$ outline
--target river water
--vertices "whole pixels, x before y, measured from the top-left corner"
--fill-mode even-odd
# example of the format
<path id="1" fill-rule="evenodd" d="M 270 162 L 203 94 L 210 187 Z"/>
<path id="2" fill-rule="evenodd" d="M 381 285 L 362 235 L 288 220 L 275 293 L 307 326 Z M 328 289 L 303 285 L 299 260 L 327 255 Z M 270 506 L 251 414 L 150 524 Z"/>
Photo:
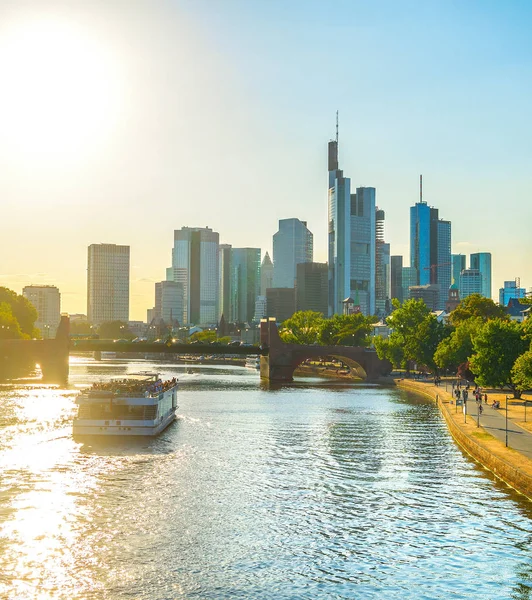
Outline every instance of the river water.
<path id="1" fill-rule="evenodd" d="M 487 599 L 532 598 L 532 512 L 530 504 L 477 466 L 454 445 L 435 406 L 403 391 L 306 379 L 275 391 L 261 389 L 257 372 L 240 368 L 202 367 L 190 376 L 181 368 L 146 362 L 73 360 L 69 390 L 37 384 L 0 386 L 0 598 L 123 599 L 222 598 L 399 598 L 403 599 L 470 598 Z M 87 445 L 73 441 L 70 431 L 76 391 L 83 384 L 148 369 L 180 378 L 178 421 L 155 440 L 119 441 Z"/>

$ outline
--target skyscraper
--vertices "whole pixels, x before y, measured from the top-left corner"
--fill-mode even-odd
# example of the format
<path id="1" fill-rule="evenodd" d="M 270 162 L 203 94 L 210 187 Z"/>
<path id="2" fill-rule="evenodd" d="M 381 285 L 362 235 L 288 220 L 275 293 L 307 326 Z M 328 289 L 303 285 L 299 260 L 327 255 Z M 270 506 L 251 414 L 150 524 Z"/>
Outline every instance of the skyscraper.
<path id="1" fill-rule="evenodd" d="M 462 271 L 466 268 L 466 256 L 461 254 L 451 254 L 451 278 L 453 283 L 459 288 L 460 282 L 460 275 Z"/>
<path id="2" fill-rule="evenodd" d="M 301 263 L 312 262 L 313 258 L 313 235 L 307 227 L 307 223 L 296 218 L 279 220 L 279 231 L 273 235 L 273 264 L 274 268 L 273 287 L 278 288 L 286 287 L 291 288 L 295 288 L 296 273 L 297 265 Z"/>
<path id="3" fill-rule="evenodd" d="M 328 309 L 328 265 L 325 263 L 312 263 L 301 263 L 297 265 L 296 292 L 296 305 L 295 309 L 298 311 L 306 311 L 308 310 L 323 313 L 326 317 Z"/>
<path id="4" fill-rule="evenodd" d="M 461 300 L 473 294 L 482 294 L 482 275 L 478 269 L 465 269 L 461 271 L 459 290 Z"/>
<path id="5" fill-rule="evenodd" d="M 129 318 L 130 247 L 112 244 L 92 244 L 88 248 L 87 314 L 89 322 L 96 325 L 106 322 L 119 320 L 127 322 Z"/>
<path id="6" fill-rule="evenodd" d="M 37 285 L 30 285 L 23 288 L 23 296 L 29 300 L 37 310 L 37 319 L 34 326 L 39 329 L 43 339 L 54 338 L 61 319 L 60 312 L 60 293 L 56 286 L 45 285 L 41 286 Z"/>
<path id="7" fill-rule="evenodd" d="M 244 323 L 252 323 L 255 311 L 255 303 L 260 290 L 260 259 L 261 253 L 260 248 L 232 248 L 232 280 L 231 284 L 232 302 L 232 313 L 231 320 L 235 322 Z"/>
<path id="8" fill-rule="evenodd" d="M 329 315 L 342 314 L 343 310 L 343 300 L 350 296 L 350 282 L 351 278 L 350 251 L 351 223 L 350 225 L 351 204 L 350 179 L 344 177 L 343 171 L 339 169 L 338 156 L 338 139 L 328 143 L 328 254 L 329 276 Z"/>
<path id="9" fill-rule="evenodd" d="M 411 266 L 417 270 L 417 285 L 440 285 L 440 299 L 438 308 L 443 309 L 448 296 L 448 291 L 451 284 L 451 222 L 439 219 L 439 212 L 437 208 L 431 207 L 422 199 L 422 195 L 420 191 L 420 200 L 410 210 L 410 244 Z"/>
<path id="10" fill-rule="evenodd" d="M 274 269 L 273 264 L 269 256 L 268 252 L 266 252 L 261 265 L 261 274 L 260 295 L 266 297 L 266 290 L 273 287 L 273 277 Z"/>
<path id="11" fill-rule="evenodd" d="M 376 228 L 375 245 L 376 249 L 375 268 L 375 314 L 382 318 L 386 316 L 391 311 L 390 298 L 391 273 L 390 270 L 390 245 L 384 241 L 384 233 L 385 211 L 376 208 Z"/>
<path id="12" fill-rule="evenodd" d="M 172 266 L 167 271 L 167 279 L 183 284 L 184 303 L 183 320 L 185 324 L 207 325 L 216 324 L 218 320 L 219 260 L 218 254 L 219 244 L 219 234 L 208 227 L 204 228 L 195 228 L 184 227 L 174 231 L 174 247 L 172 253 Z"/>
<path id="13" fill-rule="evenodd" d="M 391 256 L 391 291 L 390 295 L 391 299 L 397 298 L 402 304 L 403 300 L 402 277 L 403 261 L 403 257 L 397 255 L 395 256 Z"/>
<path id="14" fill-rule="evenodd" d="M 520 281 L 518 277 L 516 280 L 504 281 L 504 287 L 499 289 L 499 304 L 504 307 L 508 306 L 510 299 L 514 298 L 518 299 L 521 298 L 525 298 L 526 292 L 525 288 L 520 288 Z"/>
<path id="15" fill-rule="evenodd" d="M 470 265 L 471 269 L 478 269 L 482 277 L 482 283 L 481 294 L 488 298 L 492 298 L 491 266 L 492 258 L 491 253 L 484 252 L 470 254 Z"/>
<path id="16" fill-rule="evenodd" d="M 222 315 L 227 322 L 231 317 L 231 281 L 232 277 L 231 270 L 232 246 L 228 244 L 219 244 L 219 297 L 218 322 Z"/>
<path id="17" fill-rule="evenodd" d="M 183 318 L 184 297 L 182 284 L 174 281 L 163 281 L 155 283 L 155 317 L 163 320 L 166 324 L 170 325 L 176 323 L 183 324 Z"/>

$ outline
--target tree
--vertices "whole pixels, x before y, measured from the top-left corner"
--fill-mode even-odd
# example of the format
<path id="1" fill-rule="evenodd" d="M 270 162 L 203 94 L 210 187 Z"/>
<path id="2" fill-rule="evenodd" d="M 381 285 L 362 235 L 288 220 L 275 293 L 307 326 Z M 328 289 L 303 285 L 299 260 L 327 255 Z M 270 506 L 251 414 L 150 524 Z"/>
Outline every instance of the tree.
<path id="1" fill-rule="evenodd" d="M 512 369 L 512 377 L 515 384 L 520 391 L 532 390 L 532 350 L 528 350 L 519 356 L 516 360 Z"/>
<path id="2" fill-rule="evenodd" d="M 402 306 L 395 298 L 392 302 L 395 310 L 387 319 L 387 324 L 392 330 L 386 344 L 378 343 L 377 350 L 379 358 L 386 358 L 395 365 L 402 353 L 402 365 L 408 366 L 408 360 L 417 363 L 418 367 L 426 367 L 431 370 L 437 370 L 437 366 L 434 360 L 434 354 L 439 343 L 450 333 L 448 328 L 437 320 L 422 299 L 412 299 L 405 301 Z"/>
<path id="3" fill-rule="evenodd" d="M 11 308 L 12 314 L 18 323 L 23 337 L 30 338 L 39 336 L 39 332 L 34 326 L 38 316 L 37 310 L 29 300 L 23 296 L 17 294 L 13 291 L 4 287 L 0 287 L 0 303 L 7 303 Z"/>
<path id="4" fill-rule="evenodd" d="M 200 331 L 193 333 L 190 337 L 190 341 L 197 341 L 203 343 L 209 343 L 212 341 L 216 341 L 217 337 L 215 330 L 203 330 L 205 331 Z"/>
<path id="5" fill-rule="evenodd" d="M 279 331 L 279 334 L 284 343 L 305 344 L 316 344 L 320 342 L 320 337 L 325 320 L 322 313 L 311 311 L 297 311 L 290 318 L 283 322 Z"/>
<path id="6" fill-rule="evenodd" d="M 378 357 L 382 360 L 389 360 L 394 368 L 403 368 L 406 366 L 403 348 L 401 345 L 392 340 L 383 338 L 379 336 L 374 336 L 373 341 Z"/>
<path id="7" fill-rule="evenodd" d="M 84 334 L 89 335 L 93 333 L 91 326 L 87 321 L 70 321 L 70 334 Z"/>
<path id="8" fill-rule="evenodd" d="M 118 321 L 111 321 L 102 323 L 99 327 L 98 332 L 100 339 L 133 339 L 135 336 L 129 329 L 127 322 L 116 320 Z"/>
<path id="9" fill-rule="evenodd" d="M 19 324 L 12 311 L 10 304 L 6 302 L 0 302 L 0 339 L 19 339 L 23 337 Z"/>
<path id="10" fill-rule="evenodd" d="M 443 369 L 455 371 L 459 365 L 466 363 L 473 353 L 473 346 L 472 337 L 482 326 L 483 322 L 481 317 L 472 317 L 459 323 L 451 334 L 440 342 L 434 355 L 434 360 L 437 366 Z"/>
<path id="11" fill-rule="evenodd" d="M 462 300 L 456 308 L 450 313 L 449 318 L 450 323 L 455 326 L 471 318 L 480 318 L 484 321 L 495 318 L 508 320 L 508 317 L 503 307 L 494 303 L 492 299 L 483 296 L 479 294 L 471 294 Z"/>
<path id="12" fill-rule="evenodd" d="M 378 318 L 374 316 L 365 316 L 361 313 L 346 315 L 335 315 L 331 318 L 323 321 L 320 337 L 321 344 L 326 345 L 363 346 L 368 346 L 371 341 L 370 337 L 373 323 L 377 322 Z"/>
<path id="13" fill-rule="evenodd" d="M 470 367 L 475 375 L 477 383 L 484 386 L 503 388 L 507 387 L 514 393 L 514 397 L 518 398 L 522 395 L 519 387 L 513 379 L 512 368 L 518 357 L 527 350 L 529 343 L 522 335 L 522 328 L 518 322 L 499 319 L 493 319 L 486 322 L 473 337 L 473 355 L 470 361 Z"/>

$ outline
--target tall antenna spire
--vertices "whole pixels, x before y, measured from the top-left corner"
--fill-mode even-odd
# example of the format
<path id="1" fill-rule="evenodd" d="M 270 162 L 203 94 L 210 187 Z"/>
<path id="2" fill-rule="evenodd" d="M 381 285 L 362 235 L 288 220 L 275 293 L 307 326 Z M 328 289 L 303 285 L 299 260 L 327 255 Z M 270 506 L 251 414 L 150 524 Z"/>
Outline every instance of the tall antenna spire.
<path id="1" fill-rule="evenodd" d="M 422 179 L 422 173 L 420 176 L 420 203 L 424 202 L 423 201 L 423 196 Z"/>
<path id="2" fill-rule="evenodd" d="M 336 114 L 336 142 L 338 145 L 339 131 L 338 133 L 339 127 L 339 112 L 337 109 Z"/>

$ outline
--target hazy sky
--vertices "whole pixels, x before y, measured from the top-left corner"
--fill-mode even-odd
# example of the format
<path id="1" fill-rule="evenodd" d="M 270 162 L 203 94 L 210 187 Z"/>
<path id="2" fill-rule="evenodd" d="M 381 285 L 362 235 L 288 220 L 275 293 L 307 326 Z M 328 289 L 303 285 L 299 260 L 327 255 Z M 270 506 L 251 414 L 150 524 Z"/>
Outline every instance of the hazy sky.
<path id="1" fill-rule="evenodd" d="M 418 174 L 424 173 L 424 200 L 440 209 L 440 217 L 452 221 L 453 252 L 492 251 L 494 296 L 504 280 L 520 276 L 522 286 L 532 286 L 532 159 L 532 4 L 527 1 L 466 1 L 246 0 L 46 1 L 0 0 L 0 202 L 0 283 L 20 292 L 24 285 L 48 283 L 60 287 L 63 311 L 86 313 L 87 245 L 101 242 L 131 245 L 131 319 L 144 319 L 154 300 L 154 282 L 163 279 L 170 262 L 174 229 L 184 226 L 211 226 L 225 243 L 270 249 L 278 218 L 299 217 L 314 232 L 315 260 L 326 261 L 327 181 L 327 141 L 334 136 L 335 110 L 340 110 L 340 164 L 354 185 L 376 186 L 378 205 L 386 211 L 386 238 L 393 253 L 408 256 L 409 207 L 418 199 Z"/>

